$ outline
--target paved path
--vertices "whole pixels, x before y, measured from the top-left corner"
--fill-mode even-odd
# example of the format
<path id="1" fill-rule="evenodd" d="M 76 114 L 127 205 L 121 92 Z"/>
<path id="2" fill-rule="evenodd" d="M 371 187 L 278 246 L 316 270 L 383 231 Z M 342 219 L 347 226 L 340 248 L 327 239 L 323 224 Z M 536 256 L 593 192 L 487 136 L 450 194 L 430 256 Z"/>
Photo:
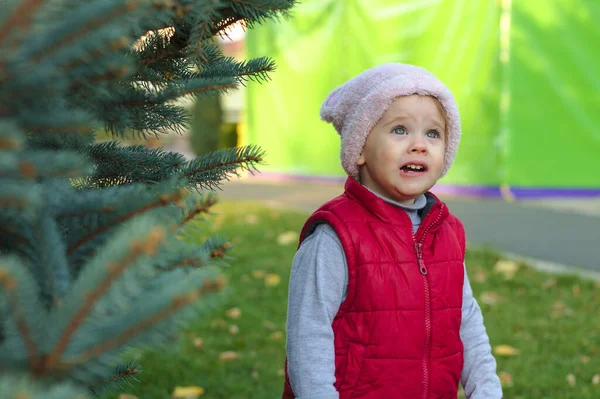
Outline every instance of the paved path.
<path id="1" fill-rule="evenodd" d="M 600 200 L 591 200 L 575 203 L 576 207 L 570 206 L 568 201 L 543 201 L 524 203 L 508 203 L 501 200 L 491 200 L 444 198 L 451 211 L 462 220 L 466 230 L 469 244 L 488 246 L 494 249 L 515 254 L 519 256 L 582 269 L 600 276 Z M 297 182 L 277 182 L 254 178 L 244 178 L 225 183 L 219 197 L 226 199 L 243 199 L 263 201 L 269 205 L 291 207 L 309 212 L 313 211 L 325 201 L 344 191 L 342 184 L 332 184 Z"/>

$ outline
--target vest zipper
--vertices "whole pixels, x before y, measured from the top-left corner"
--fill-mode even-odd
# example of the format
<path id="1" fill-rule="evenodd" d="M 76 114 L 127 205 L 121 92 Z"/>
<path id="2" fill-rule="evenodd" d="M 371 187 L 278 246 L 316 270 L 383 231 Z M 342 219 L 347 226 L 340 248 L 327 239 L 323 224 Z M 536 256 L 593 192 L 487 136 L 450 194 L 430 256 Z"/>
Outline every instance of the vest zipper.
<path id="1" fill-rule="evenodd" d="M 422 275 L 424 283 L 425 305 L 425 343 L 423 359 L 423 368 L 424 384 L 423 399 L 427 399 L 429 391 L 429 366 L 428 362 L 429 344 L 431 337 L 431 314 L 430 291 L 430 284 L 427 276 L 428 272 L 423 257 L 423 243 L 428 232 L 431 227 L 438 223 L 443 211 L 444 204 L 442 203 L 438 214 L 435 220 L 431 223 L 427 225 L 420 237 L 419 241 L 415 240 L 417 236 L 413 235 L 414 245 L 418 263 L 419 270 Z"/>

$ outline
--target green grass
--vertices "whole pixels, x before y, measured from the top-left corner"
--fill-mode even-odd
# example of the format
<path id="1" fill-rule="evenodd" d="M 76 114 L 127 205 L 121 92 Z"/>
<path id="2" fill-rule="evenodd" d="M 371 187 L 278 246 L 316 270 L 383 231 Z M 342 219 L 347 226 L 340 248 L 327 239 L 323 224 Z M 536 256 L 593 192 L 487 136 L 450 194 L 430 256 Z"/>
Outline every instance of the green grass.
<path id="1" fill-rule="evenodd" d="M 279 246 L 277 238 L 282 232 L 299 232 L 307 214 L 269 209 L 257 204 L 227 202 L 214 207 L 218 216 L 212 220 L 213 230 L 231 237 L 235 247 L 231 254 L 236 258 L 223 272 L 229 282 L 218 306 L 181 333 L 180 341 L 168 347 L 140 354 L 144 372 L 139 375 L 141 383 L 126 391 L 143 399 L 169 399 L 176 386 L 199 386 L 205 388 L 205 398 L 278 398 L 282 391 L 285 353 L 285 323 L 289 272 L 297 241 Z M 516 356 L 497 356 L 499 372 L 505 381 L 504 398 L 515 399 L 524 398 L 580 399 L 600 397 L 600 383 L 593 384 L 594 375 L 600 374 L 600 284 L 570 276 L 552 276 L 520 265 L 512 280 L 493 270 L 499 258 L 490 251 L 469 251 L 466 262 L 475 294 L 482 307 L 488 332 L 493 346 L 508 345 L 519 350 Z M 263 273 L 277 274 L 282 279 L 278 285 L 267 286 Z M 240 357 L 233 360 L 220 360 L 220 353 L 233 350 Z M 229 316 L 227 310 L 238 307 L 242 313 L 237 319 Z M 197 336 L 204 341 L 198 349 L 193 343 Z"/>

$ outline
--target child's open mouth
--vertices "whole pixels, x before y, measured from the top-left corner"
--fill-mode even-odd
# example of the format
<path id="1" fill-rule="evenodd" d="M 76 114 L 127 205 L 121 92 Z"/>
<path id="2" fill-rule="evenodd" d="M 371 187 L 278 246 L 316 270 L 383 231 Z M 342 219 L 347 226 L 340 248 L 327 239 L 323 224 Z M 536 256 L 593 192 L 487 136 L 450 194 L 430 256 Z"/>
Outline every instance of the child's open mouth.
<path id="1" fill-rule="evenodd" d="M 401 167 L 400 169 L 403 173 L 408 174 L 420 174 L 427 171 L 427 169 L 426 165 L 409 163 Z"/>

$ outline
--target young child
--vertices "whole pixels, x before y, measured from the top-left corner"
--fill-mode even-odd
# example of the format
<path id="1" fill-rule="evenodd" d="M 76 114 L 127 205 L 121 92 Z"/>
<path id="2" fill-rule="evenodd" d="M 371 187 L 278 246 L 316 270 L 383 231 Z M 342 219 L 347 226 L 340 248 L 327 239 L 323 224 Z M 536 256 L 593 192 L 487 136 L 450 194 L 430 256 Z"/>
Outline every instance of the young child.
<path id="1" fill-rule="evenodd" d="M 446 86 L 423 68 L 402 64 L 386 64 L 369 69 L 333 90 L 322 105 L 321 118 L 332 123 L 341 137 L 341 162 L 348 175 L 344 193 L 321 206 L 308 220 L 301 232 L 300 245 L 293 262 L 289 286 L 286 375 L 283 399 L 456 399 L 460 381 L 468 399 L 501 399 L 502 391 L 480 309 L 473 295 L 464 266 L 465 238 L 462 223 L 448 211 L 448 207 L 428 190 L 449 170 L 456 154 L 461 133 L 459 114 L 453 95 Z"/>

